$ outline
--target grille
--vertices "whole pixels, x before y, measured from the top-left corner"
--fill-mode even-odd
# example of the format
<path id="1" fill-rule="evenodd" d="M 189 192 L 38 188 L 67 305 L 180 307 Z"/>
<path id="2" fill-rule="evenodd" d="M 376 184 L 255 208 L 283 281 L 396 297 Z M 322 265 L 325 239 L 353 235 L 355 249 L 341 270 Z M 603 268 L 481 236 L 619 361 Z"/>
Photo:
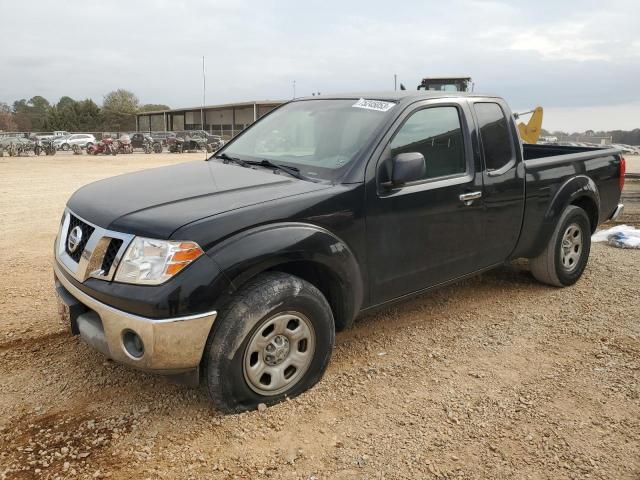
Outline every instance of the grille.
<path id="1" fill-rule="evenodd" d="M 75 262 L 79 262 L 83 251 L 89 239 L 93 233 L 95 229 L 91 226 L 87 224 L 73 215 L 70 215 L 69 227 L 67 232 L 66 239 L 68 240 L 70 234 L 73 229 L 78 225 L 82 231 L 82 237 L 80 242 L 78 246 L 74 252 L 70 252 L 68 245 L 68 241 L 65 241 L 65 248 L 66 252 Z"/>
<path id="2" fill-rule="evenodd" d="M 122 246 L 123 240 L 112 238 L 103 258 L 101 269 L 104 275 L 108 274 L 119 250 Z"/>

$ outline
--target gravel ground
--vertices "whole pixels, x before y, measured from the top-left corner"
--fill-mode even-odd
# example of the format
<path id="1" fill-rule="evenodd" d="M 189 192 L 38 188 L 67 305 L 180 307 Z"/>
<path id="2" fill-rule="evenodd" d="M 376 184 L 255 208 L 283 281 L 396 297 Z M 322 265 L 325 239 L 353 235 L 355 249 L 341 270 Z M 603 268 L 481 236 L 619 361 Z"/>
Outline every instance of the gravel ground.
<path id="1" fill-rule="evenodd" d="M 324 381 L 302 396 L 262 411 L 223 417 L 210 408 L 205 391 L 173 385 L 162 378 L 145 375 L 108 361 L 65 332 L 57 322 L 51 270 L 51 247 L 65 200 L 79 185 L 114 174 L 200 157 L 162 154 L 94 158 L 66 156 L 10 159 L 0 157 L 0 210 L 4 227 L 0 245 L 0 478 L 290 478 L 295 479 L 459 478 L 524 479 L 555 478 L 640 479 L 640 326 L 638 309 L 640 252 L 594 244 L 590 263 L 581 281 L 569 289 L 548 288 L 532 280 L 523 261 L 424 296 L 357 322 L 355 329 L 339 334 L 334 355 Z M 640 182 L 627 182 L 627 223 L 640 224 L 639 198 Z"/>

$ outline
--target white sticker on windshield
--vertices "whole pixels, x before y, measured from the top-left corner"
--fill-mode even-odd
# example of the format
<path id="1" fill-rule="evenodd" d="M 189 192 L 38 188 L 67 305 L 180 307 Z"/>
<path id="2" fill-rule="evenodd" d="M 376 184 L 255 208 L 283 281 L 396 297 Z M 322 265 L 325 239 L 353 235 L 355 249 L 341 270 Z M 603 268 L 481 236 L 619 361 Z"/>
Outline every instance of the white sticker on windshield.
<path id="1" fill-rule="evenodd" d="M 376 100 L 368 100 L 361 98 L 355 103 L 352 107 L 378 111 L 385 112 L 391 109 L 395 104 L 395 103 Z"/>

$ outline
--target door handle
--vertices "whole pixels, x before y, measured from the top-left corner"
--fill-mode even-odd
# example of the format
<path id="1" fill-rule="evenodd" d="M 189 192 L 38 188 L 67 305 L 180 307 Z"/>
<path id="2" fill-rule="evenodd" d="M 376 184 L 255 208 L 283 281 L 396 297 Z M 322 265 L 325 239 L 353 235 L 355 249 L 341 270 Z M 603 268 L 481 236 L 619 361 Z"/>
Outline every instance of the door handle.
<path id="1" fill-rule="evenodd" d="M 475 191 L 477 192 L 472 192 L 461 194 L 459 197 L 460 201 L 461 201 L 466 205 L 464 206 L 469 206 L 473 204 L 474 200 L 479 199 L 483 196 L 481 191 Z"/>

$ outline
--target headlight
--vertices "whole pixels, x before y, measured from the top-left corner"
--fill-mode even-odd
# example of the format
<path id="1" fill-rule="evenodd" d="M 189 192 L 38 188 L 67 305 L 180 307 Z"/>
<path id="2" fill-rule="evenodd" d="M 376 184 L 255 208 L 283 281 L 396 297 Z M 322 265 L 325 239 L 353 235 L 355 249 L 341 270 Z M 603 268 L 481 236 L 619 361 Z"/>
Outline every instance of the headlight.
<path id="1" fill-rule="evenodd" d="M 202 249 L 195 242 L 158 240 L 140 237 L 135 237 L 127 249 L 118 267 L 114 280 L 119 282 L 141 284 L 161 284 L 179 272 L 203 254 Z"/>

